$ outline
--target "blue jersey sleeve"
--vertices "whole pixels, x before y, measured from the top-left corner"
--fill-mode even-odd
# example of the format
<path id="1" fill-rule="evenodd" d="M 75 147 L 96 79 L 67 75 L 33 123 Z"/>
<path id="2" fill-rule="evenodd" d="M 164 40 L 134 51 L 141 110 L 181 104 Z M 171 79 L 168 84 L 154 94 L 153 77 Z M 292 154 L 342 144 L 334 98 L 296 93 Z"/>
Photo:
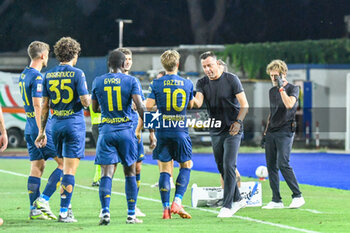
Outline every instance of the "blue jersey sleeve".
<path id="1" fill-rule="evenodd" d="M 139 79 L 136 78 L 138 85 L 139 85 L 140 93 L 142 100 L 145 100 L 145 97 L 142 91 L 142 86 L 139 80 Z"/>
<path id="2" fill-rule="evenodd" d="M 43 93 L 43 79 L 41 75 L 39 75 L 32 81 L 31 92 L 31 96 L 34 97 L 42 97 Z"/>
<path id="3" fill-rule="evenodd" d="M 79 96 L 86 95 L 88 94 L 87 86 L 86 81 L 85 75 L 82 71 L 80 75 L 77 75 L 77 92 Z"/>
<path id="4" fill-rule="evenodd" d="M 148 98 L 155 99 L 155 95 L 154 84 L 155 83 L 151 82 L 149 88 L 150 95 L 149 93 Z"/>
<path id="5" fill-rule="evenodd" d="M 43 87 L 42 85 L 43 89 L 42 96 L 45 97 L 49 97 L 49 94 L 47 88 L 47 84 L 46 73 L 45 75 L 42 83 Z"/>
<path id="6" fill-rule="evenodd" d="M 91 99 L 96 100 L 97 100 L 96 91 L 96 78 L 93 82 L 92 86 L 92 90 L 91 93 L 92 91 Z"/>
<path id="7" fill-rule="evenodd" d="M 141 88 L 140 90 L 140 86 L 136 78 L 133 78 L 132 81 L 132 92 L 131 90 L 132 95 L 137 94 L 137 95 L 141 95 L 142 93 Z"/>
<path id="8" fill-rule="evenodd" d="M 189 97 L 189 101 L 193 99 L 194 95 L 193 97 L 193 83 L 192 82 L 188 80 L 188 82 L 190 87 L 190 91 L 189 95 L 190 93 Z"/>

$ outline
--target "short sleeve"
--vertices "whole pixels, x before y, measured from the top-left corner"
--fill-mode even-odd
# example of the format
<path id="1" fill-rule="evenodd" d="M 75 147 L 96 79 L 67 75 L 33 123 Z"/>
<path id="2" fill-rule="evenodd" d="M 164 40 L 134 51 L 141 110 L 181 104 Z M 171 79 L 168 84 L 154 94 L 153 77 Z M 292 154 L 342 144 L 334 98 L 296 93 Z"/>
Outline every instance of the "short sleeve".
<path id="1" fill-rule="evenodd" d="M 142 91 L 142 87 L 140 82 L 139 79 L 136 78 L 137 82 L 139 87 L 140 93 L 142 100 L 145 100 L 145 97 Z"/>
<path id="2" fill-rule="evenodd" d="M 140 95 L 141 90 L 140 89 L 139 85 L 136 78 L 134 77 L 130 80 L 132 80 L 132 95 L 136 94 L 139 95 Z"/>
<path id="3" fill-rule="evenodd" d="M 87 95 L 88 93 L 86 80 L 84 72 L 80 71 L 82 72 L 76 76 L 77 80 L 77 81 L 76 85 L 77 83 L 76 89 L 79 96 Z"/>
<path id="4" fill-rule="evenodd" d="M 189 82 L 190 90 L 189 96 L 189 100 L 192 100 L 193 98 L 193 94 L 194 96 L 193 91 L 193 83 L 191 81 L 187 81 Z"/>
<path id="5" fill-rule="evenodd" d="M 41 74 L 38 74 L 40 75 L 36 75 L 38 76 L 33 80 L 31 90 L 31 96 L 34 97 L 42 97 L 43 93 L 43 78 Z"/>
<path id="6" fill-rule="evenodd" d="M 92 89 L 91 94 L 92 92 L 91 99 L 96 100 L 97 100 L 96 89 L 96 77 L 95 80 L 94 80 L 92 85 Z"/>
<path id="7" fill-rule="evenodd" d="M 45 75 L 42 82 L 42 89 L 43 87 L 42 96 L 45 97 L 49 97 L 49 94 L 47 88 L 47 84 L 46 73 Z"/>
<path id="8" fill-rule="evenodd" d="M 236 75 L 233 75 L 233 81 L 232 83 L 233 87 L 233 91 L 234 95 L 236 95 L 244 91 L 243 87 L 240 80 L 239 79 Z"/>
<path id="9" fill-rule="evenodd" d="M 204 94 L 203 88 L 203 84 L 202 79 L 201 79 L 197 81 L 196 86 L 196 92 L 202 92 L 200 93 Z"/>
<path id="10" fill-rule="evenodd" d="M 149 88 L 150 95 L 149 93 L 148 98 L 155 99 L 155 93 L 154 84 L 155 83 L 151 82 Z"/>
<path id="11" fill-rule="evenodd" d="M 293 86 L 293 88 L 291 88 L 288 94 L 288 96 L 294 96 L 296 99 L 297 101 L 299 97 L 299 86 Z"/>

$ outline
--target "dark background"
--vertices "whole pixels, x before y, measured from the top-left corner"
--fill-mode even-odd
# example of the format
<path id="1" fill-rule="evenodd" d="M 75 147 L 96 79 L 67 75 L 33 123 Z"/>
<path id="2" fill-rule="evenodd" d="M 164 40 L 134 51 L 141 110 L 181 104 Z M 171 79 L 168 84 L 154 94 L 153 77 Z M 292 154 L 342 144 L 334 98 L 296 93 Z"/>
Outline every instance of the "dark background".
<path id="1" fill-rule="evenodd" d="M 14 0 L 0 0 L 0 52 L 15 52 L 25 50 L 29 43 L 34 40 L 41 40 L 53 45 L 61 36 L 70 36 L 78 40 L 82 47 L 82 56 L 103 56 L 111 49 L 118 46 L 118 25 L 114 19 L 121 18 L 132 19 L 133 23 L 124 25 L 124 46 L 176 46 L 180 44 L 224 44 L 256 42 L 336 38 L 342 38 L 347 36 L 346 27 L 343 16 L 350 14 L 350 0 L 219 0 L 215 1 L 209 0 L 126 0 L 115 1 L 109 0 L 63 0 L 57 1 L 49 0 L 45 1 L 33 0 L 28 1 Z M 194 9 L 197 13 L 192 13 L 189 1 L 192 1 L 192 5 L 197 4 Z M 213 26 L 216 22 L 217 26 Z"/>

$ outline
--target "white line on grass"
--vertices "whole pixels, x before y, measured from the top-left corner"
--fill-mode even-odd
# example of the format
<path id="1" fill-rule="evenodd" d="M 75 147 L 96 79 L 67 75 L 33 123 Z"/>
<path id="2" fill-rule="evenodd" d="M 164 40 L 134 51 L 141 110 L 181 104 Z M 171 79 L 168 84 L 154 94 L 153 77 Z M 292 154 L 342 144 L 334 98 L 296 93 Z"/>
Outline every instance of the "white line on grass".
<path id="1" fill-rule="evenodd" d="M 272 226 L 285 229 L 299 231 L 299 232 L 314 233 L 320 233 L 318 232 L 309 230 L 301 228 L 298 228 L 286 225 L 278 224 L 260 220 L 241 216 L 235 215 L 232 217 L 237 218 L 243 220 L 249 221 Z M 219 213 L 218 211 L 201 208 L 196 208 L 189 206 L 184 205 L 184 207 L 196 210 L 218 214 Z M 17 176 L 24 177 L 28 177 L 27 175 L 6 170 L 0 169 L 0 172 Z M 138 199 L 146 200 L 159 203 L 161 202 L 160 200 L 146 197 L 138 196 Z M 78 187 L 89 190 L 96 191 L 100 191 L 96 188 L 89 187 L 83 185 L 75 184 L 76 187 Z M 125 193 L 116 192 L 112 191 L 112 193 L 117 195 L 124 196 L 125 196 Z M 42 178 L 43 180 L 47 180 L 46 178 Z"/>
<path id="2" fill-rule="evenodd" d="M 299 208 L 298 210 L 309 212 L 316 214 L 324 214 L 324 212 L 318 211 L 319 210 L 307 209 L 301 209 Z"/>

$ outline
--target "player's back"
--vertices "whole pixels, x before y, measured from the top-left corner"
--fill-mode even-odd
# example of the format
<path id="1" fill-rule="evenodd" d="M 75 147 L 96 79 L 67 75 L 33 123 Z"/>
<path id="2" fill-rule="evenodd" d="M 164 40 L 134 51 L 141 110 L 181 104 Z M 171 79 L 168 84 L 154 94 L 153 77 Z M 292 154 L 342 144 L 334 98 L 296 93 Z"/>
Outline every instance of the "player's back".
<path id="1" fill-rule="evenodd" d="M 43 78 L 41 73 L 37 70 L 31 67 L 26 67 L 19 77 L 19 85 L 20 91 L 22 98 L 27 120 L 25 128 L 25 134 L 38 134 L 38 129 L 37 124 L 35 118 L 35 114 L 33 104 L 33 97 L 42 98 L 42 86 Z M 50 119 L 47 123 L 49 124 Z"/>
<path id="2" fill-rule="evenodd" d="M 73 67 L 69 65 L 58 65 L 46 73 L 44 79 L 44 85 L 43 96 L 50 98 L 50 106 L 53 110 L 53 120 L 65 120 L 72 119 L 68 122 L 73 123 L 84 123 L 83 108 L 79 96 L 88 94 L 85 77 L 83 71 L 77 68 Z"/>
<path id="3" fill-rule="evenodd" d="M 133 94 L 138 94 L 139 96 L 141 91 L 136 79 L 137 78 L 121 73 L 108 73 L 98 77 L 94 80 L 92 90 L 92 99 L 96 100 L 99 102 L 101 109 L 101 116 L 100 133 L 103 134 L 128 128 L 132 127 L 131 109 L 132 97 Z"/>
<path id="4" fill-rule="evenodd" d="M 186 111 L 189 101 L 193 99 L 193 86 L 192 82 L 181 77 L 177 75 L 167 75 L 155 80 L 150 86 L 151 92 L 150 96 L 155 99 L 157 107 L 162 114 L 162 118 L 171 120 L 174 122 L 184 120 L 182 121 L 186 122 Z M 170 130 L 175 128 L 179 130 L 183 129 L 187 131 L 187 127 L 172 123 L 169 124 L 164 121 L 162 122 L 166 125 L 163 125 L 160 130 Z"/>

